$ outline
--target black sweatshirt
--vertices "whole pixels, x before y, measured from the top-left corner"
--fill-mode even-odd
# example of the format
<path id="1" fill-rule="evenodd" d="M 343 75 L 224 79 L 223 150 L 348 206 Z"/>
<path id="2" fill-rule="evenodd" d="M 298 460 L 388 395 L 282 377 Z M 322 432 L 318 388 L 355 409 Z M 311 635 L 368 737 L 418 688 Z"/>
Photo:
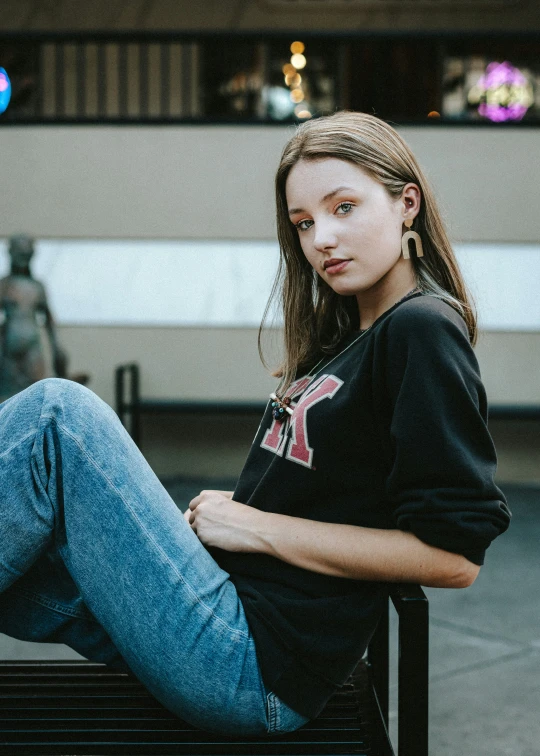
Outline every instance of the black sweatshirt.
<path id="1" fill-rule="evenodd" d="M 297 380 L 292 403 L 294 414 L 281 424 L 273 419 L 268 405 L 233 495 L 233 499 L 265 511 L 319 521 L 409 531 L 428 544 L 460 554 L 480 566 L 489 543 L 508 527 L 510 516 L 503 494 L 495 484 L 496 454 L 487 426 L 486 396 L 464 320 L 452 307 L 433 296 L 417 293 L 388 309 L 359 340 L 356 332 L 343 341 L 344 351 L 317 370 L 311 383 L 307 378 Z M 264 683 L 292 708 L 308 717 L 316 717 L 329 697 L 343 684 L 365 651 L 387 597 L 387 584 L 327 576 L 294 566 L 268 555 L 211 550 L 219 565 L 229 573 L 243 603 L 255 641 Z"/>

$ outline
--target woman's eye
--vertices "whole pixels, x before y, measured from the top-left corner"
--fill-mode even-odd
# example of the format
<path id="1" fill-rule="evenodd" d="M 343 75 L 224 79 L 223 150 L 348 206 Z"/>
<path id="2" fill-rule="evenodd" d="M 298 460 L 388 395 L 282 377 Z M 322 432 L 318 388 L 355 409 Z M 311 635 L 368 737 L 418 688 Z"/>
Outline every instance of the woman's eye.
<path id="1" fill-rule="evenodd" d="M 303 220 L 295 224 L 295 228 L 296 227 L 298 231 L 306 231 L 312 225 L 313 221 L 309 220 Z"/>
<path id="2" fill-rule="evenodd" d="M 342 204 L 341 202 L 337 209 L 338 211 L 340 210 L 344 212 L 340 213 L 341 214 L 347 214 L 352 209 L 353 205 L 352 203 L 348 202 L 343 202 Z"/>

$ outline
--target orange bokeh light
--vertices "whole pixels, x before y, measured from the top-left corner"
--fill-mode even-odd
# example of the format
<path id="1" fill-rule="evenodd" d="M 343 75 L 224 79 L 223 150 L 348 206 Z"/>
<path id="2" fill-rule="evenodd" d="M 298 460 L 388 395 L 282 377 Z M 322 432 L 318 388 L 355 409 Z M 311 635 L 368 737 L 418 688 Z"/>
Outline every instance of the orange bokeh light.
<path id="1" fill-rule="evenodd" d="M 287 85 L 292 87 L 293 88 L 298 88 L 302 81 L 302 76 L 301 78 L 300 74 L 295 73 L 294 75 L 286 75 L 285 80 Z"/>
<path id="2" fill-rule="evenodd" d="M 296 54 L 301 54 L 303 53 L 305 49 L 305 45 L 300 41 L 296 41 L 291 44 L 290 49 L 291 53 Z"/>

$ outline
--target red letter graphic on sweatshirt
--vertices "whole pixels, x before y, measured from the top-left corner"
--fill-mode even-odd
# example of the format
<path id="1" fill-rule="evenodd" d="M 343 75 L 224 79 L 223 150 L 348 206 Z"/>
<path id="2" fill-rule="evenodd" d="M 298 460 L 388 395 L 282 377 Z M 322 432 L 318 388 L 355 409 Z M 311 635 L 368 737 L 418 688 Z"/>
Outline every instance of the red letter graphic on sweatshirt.
<path id="1" fill-rule="evenodd" d="M 274 420 L 265 435 L 261 443 L 261 447 L 273 452 L 280 456 L 284 455 L 283 454 L 289 423 L 290 415 L 287 414 L 287 419 L 283 421 Z M 310 377 L 304 377 L 292 383 L 287 393 L 291 398 L 300 393 L 310 384 Z"/>
<path id="2" fill-rule="evenodd" d="M 301 396 L 290 419 L 291 431 L 291 440 L 285 456 L 290 460 L 308 467 L 312 466 L 313 449 L 309 446 L 306 421 L 309 408 L 324 399 L 333 397 L 343 384 L 342 380 L 334 376 L 323 375 L 312 387 Z"/>

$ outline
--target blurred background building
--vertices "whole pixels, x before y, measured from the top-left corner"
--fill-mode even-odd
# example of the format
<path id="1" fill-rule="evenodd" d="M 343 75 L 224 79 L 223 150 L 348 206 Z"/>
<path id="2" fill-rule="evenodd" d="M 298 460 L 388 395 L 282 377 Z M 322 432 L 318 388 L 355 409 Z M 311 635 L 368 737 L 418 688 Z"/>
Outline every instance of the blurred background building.
<path id="1" fill-rule="evenodd" d="M 165 398 L 265 400 L 274 383 L 257 360 L 256 331 L 275 268 L 276 260 L 272 177 L 282 147 L 297 122 L 342 108 L 371 112 L 391 122 L 410 143 L 433 184 L 480 313 L 482 332 L 477 351 L 491 403 L 540 404 L 540 311 L 534 282 L 540 281 L 540 216 L 538 205 L 540 98 L 540 4 L 529 0 L 209 0 L 203 4 L 162 0 L 79 2 L 72 0 L 3 0 L 0 18 L 0 63 L 11 80 L 11 102 L 0 118 L 1 169 L 4 185 L 0 240 L 24 231 L 36 239 L 35 275 L 47 284 L 60 333 L 74 371 L 93 374 L 92 388 L 112 404 L 114 366 L 132 360 L 141 364 L 143 394 Z M 254 425 L 240 418 L 218 454 L 214 420 L 161 416 L 143 426 L 146 456 L 162 476 L 186 472 L 237 474 Z M 505 480 L 540 482 L 538 423 L 494 419 L 492 428 L 500 455 L 500 477 Z M 7 260 L 0 243 L 0 275 L 7 270 Z"/>
<path id="2" fill-rule="evenodd" d="M 0 63 L 11 83 L 11 100 L 0 118 L 0 174 L 2 181 L 0 224 L 0 277 L 8 273 L 7 239 L 14 234 L 29 233 L 35 240 L 34 276 L 46 286 L 60 341 L 70 357 L 70 370 L 91 375 L 90 387 L 114 406 L 114 367 L 131 361 L 140 364 L 142 394 L 159 399 L 265 401 L 276 384 L 258 361 L 257 331 L 277 262 L 272 181 L 282 148 L 298 122 L 343 108 L 370 112 L 390 122 L 412 147 L 433 186 L 457 254 L 479 310 L 481 330 L 477 352 L 490 404 L 522 408 L 524 414 L 490 421 L 499 457 L 499 482 L 537 492 L 540 481 L 540 421 L 523 418 L 540 407 L 540 198 L 540 2 L 536 0 L 207 0 L 203 3 L 174 0 L 4 0 L 0 4 Z M 142 418 L 143 451 L 158 474 L 167 480 L 177 476 L 237 476 L 260 418 L 163 414 Z M 464 651 L 485 661 L 514 653 L 511 641 L 484 640 L 481 653 L 472 640 Z M 500 634 L 520 639 L 520 613 L 537 614 L 537 607 L 515 610 L 515 627 Z M 493 743 L 484 753 L 533 753 L 526 746 L 497 751 Z M 477 625 L 491 622 L 488 608 Z M 463 705 L 456 687 L 455 712 Z M 440 742 L 437 756 L 448 753 Z"/>

